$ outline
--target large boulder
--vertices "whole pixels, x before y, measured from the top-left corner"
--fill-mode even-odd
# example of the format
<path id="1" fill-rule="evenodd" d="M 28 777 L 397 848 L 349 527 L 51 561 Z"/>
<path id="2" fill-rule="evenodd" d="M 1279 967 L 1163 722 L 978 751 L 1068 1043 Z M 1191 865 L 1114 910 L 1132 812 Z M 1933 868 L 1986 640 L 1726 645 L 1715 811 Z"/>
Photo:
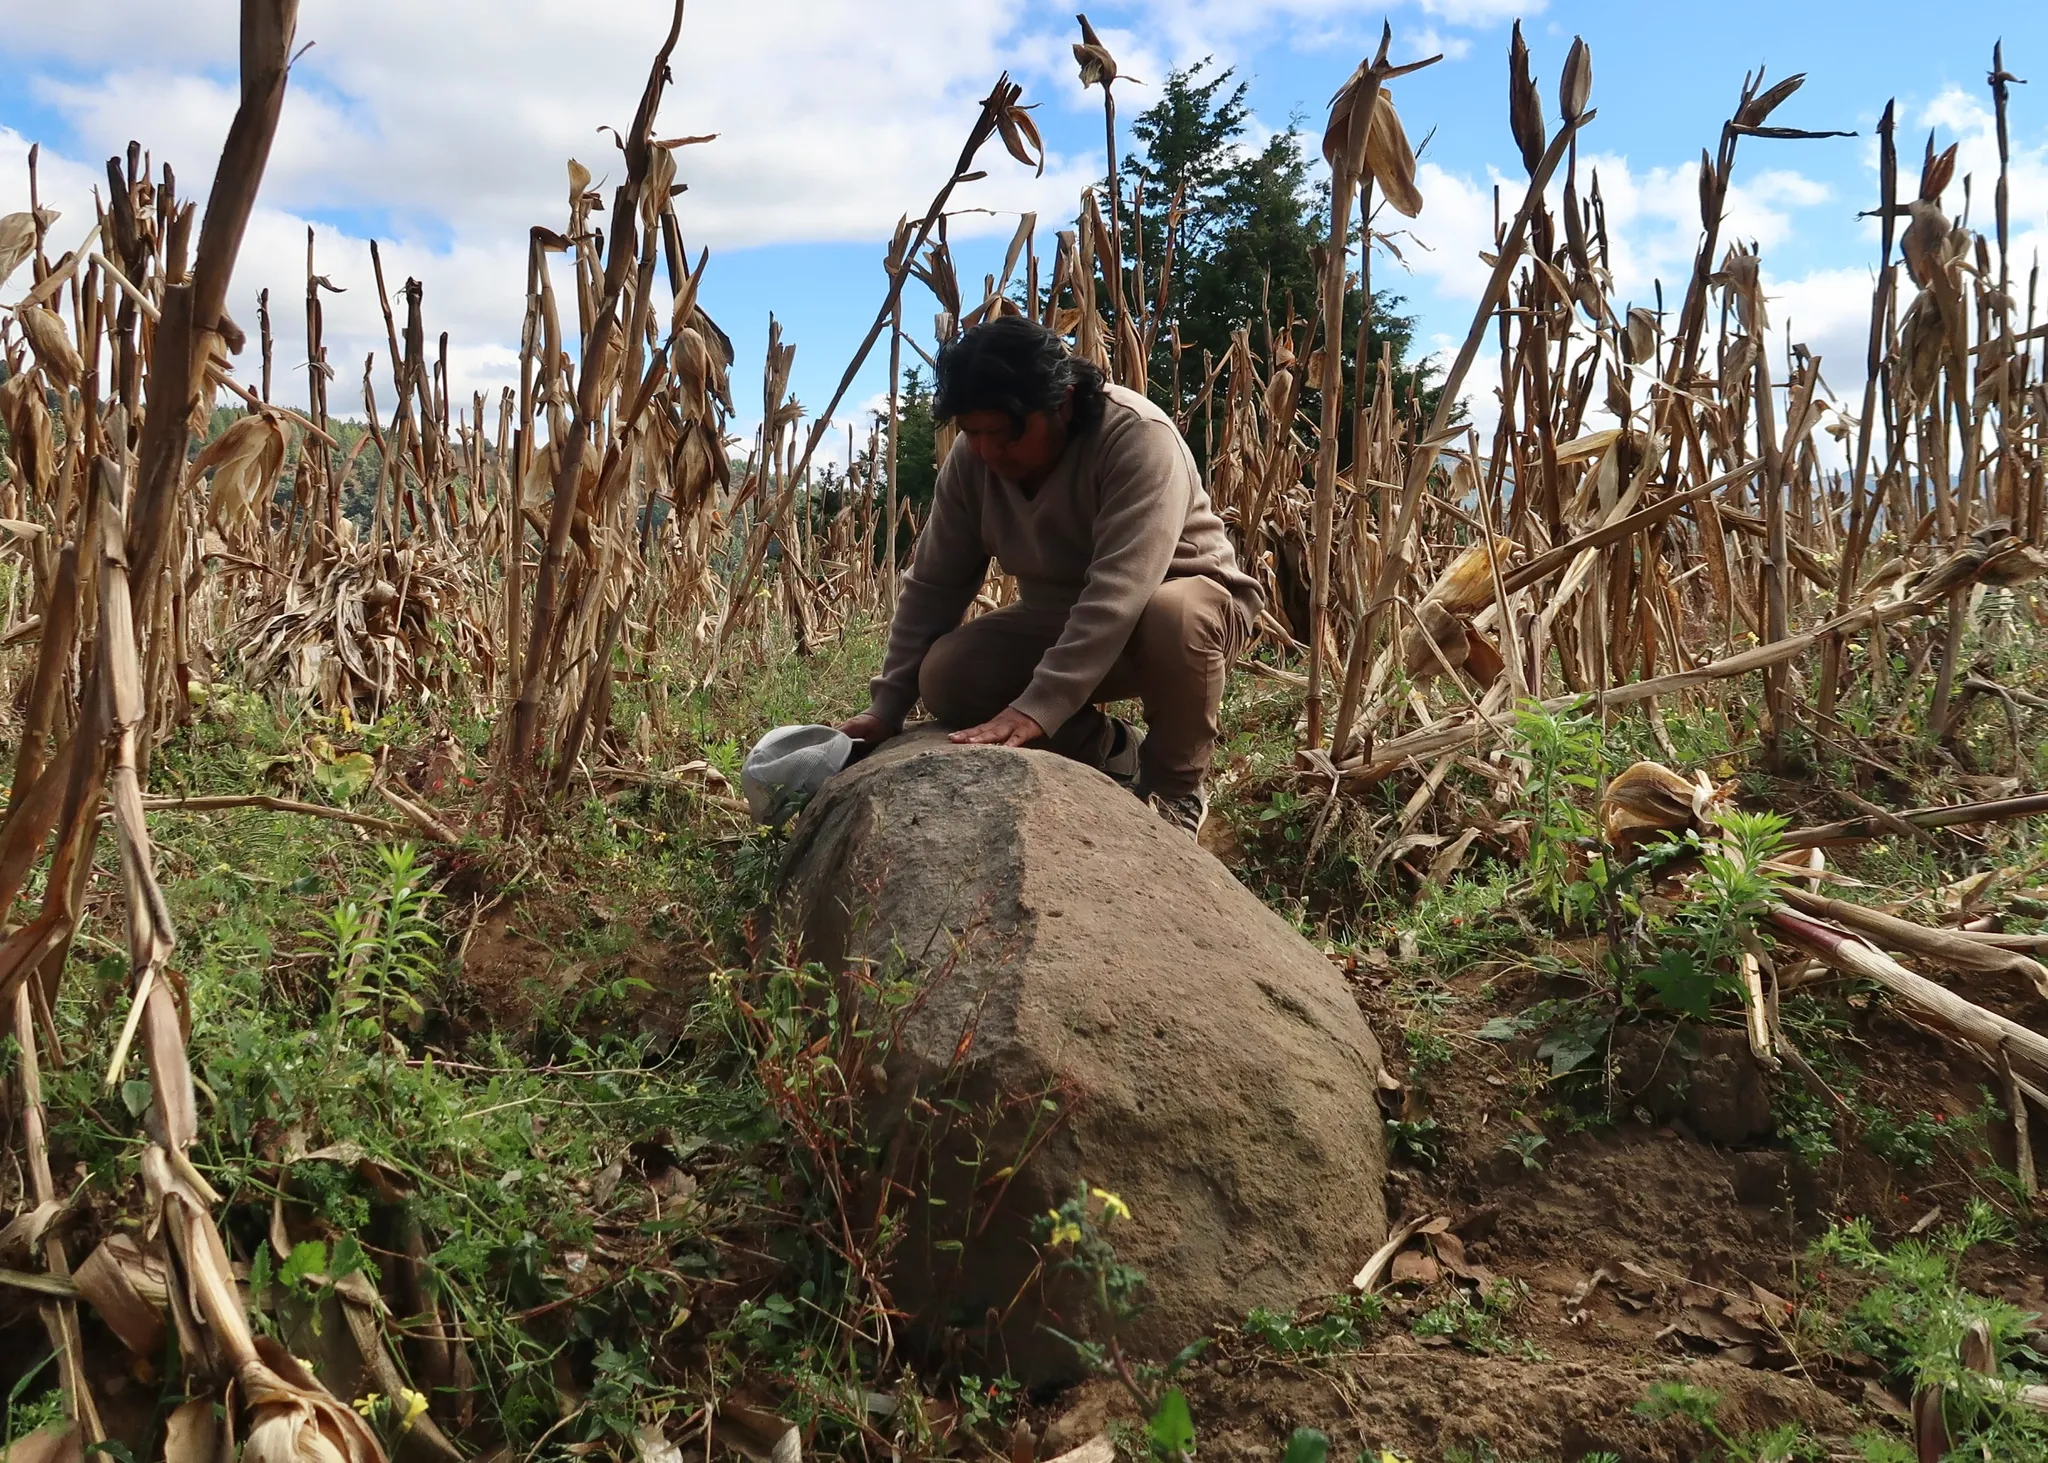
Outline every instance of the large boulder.
<path id="1" fill-rule="evenodd" d="M 894 1180 L 912 1195 L 889 1273 L 892 1294 L 922 1345 L 1038 1383 L 1065 1381 L 1083 1370 L 1066 1336 L 1102 1339 L 1101 1315 L 1075 1272 L 1033 1247 L 1033 1223 L 1085 1184 L 1119 1194 L 1133 1215 L 1106 1226 L 1120 1261 L 1148 1277 L 1145 1310 L 1117 1332 L 1126 1353 L 1162 1360 L 1210 1328 L 1338 1290 L 1385 1235 L 1383 1126 L 1378 1104 L 1379 1048 L 1331 965 L 1202 850 L 1096 771 L 1048 753 L 969 746 L 911 734 L 833 779 L 801 817 L 786 857 L 780 902 L 808 957 L 840 971 L 861 960 L 911 977 L 918 992 L 890 1045 L 866 1120 Z"/>

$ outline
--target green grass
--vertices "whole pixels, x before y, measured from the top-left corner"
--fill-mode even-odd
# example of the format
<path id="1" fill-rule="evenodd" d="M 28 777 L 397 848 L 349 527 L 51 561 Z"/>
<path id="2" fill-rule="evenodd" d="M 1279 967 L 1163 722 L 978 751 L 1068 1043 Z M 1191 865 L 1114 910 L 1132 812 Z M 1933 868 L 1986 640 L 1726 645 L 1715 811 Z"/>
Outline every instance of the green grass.
<path id="1" fill-rule="evenodd" d="M 803 1163 L 760 1079 L 761 1035 L 741 1017 L 763 976 L 711 974 L 686 1032 L 637 1019 L 646 984 L 630 974 L 635 951 L 667 951 L 675 962 L 736 959 L 776 866 L 778 842 L 688 794 L 633 790 L 575 801 L 537 837 L 504 850 L 483 879 L 553 977 L 530 1027 L 497 1030 L 453 959 L 474 908 L 421 896 L 390 848 L 342 824 L 254 810 L 151 816 L 160 872 L 181 942 L 172 965 L 187 995 L 201 1139 L 193 1160 L 225 1200 L 219 1212 L 232 1256 L 250 1266 L 264 1325 L 290 1338 L 317 1280 L 402 1264 L 410 1235 L 421 1289 L 468 1346 L 467 1408 L 510 1446 L 619 1442 L 652 1413 L 697 1403 L 703 1376 L 767 1364 L 817 1377 L 858 1372 L 841 1343 L 845 1268 L 813 1241 Z M 151 1092 L 139 1054 L 109 1088 L 102 1082 L 125 1007 L 125 942 L 116 905 L 98 903 L 83 928 L 55 1015 L 71 1063 L 44 1075 L 54 1145 L 64 1165 L 84 1165 L 89 1192 L 118 1207 L 135 1197 Z M 200 794 L 272 790 L 317 801 L 351 801 L 313 775 L 328 750 L 404 756 L 429 735 L 401 709 L 373 726 L 343 725 L 219 685 L 154 758 L 152 789 Z M 699 731 L 724 725 L 743 738 L 778 722 L 822 719 L 858 709 L 877 646 L 856 638 L 693 699 L 700 713 L 673 755 L 709 755 Z M 38 1391 L 11 1399 L 10 1427 L 35 1423 L 48 1399 Z M 277 1203 L 295 1247 L 288 1258 L 267 1243 Z M 475 768 L 487 729 L 456 727 Z"/>

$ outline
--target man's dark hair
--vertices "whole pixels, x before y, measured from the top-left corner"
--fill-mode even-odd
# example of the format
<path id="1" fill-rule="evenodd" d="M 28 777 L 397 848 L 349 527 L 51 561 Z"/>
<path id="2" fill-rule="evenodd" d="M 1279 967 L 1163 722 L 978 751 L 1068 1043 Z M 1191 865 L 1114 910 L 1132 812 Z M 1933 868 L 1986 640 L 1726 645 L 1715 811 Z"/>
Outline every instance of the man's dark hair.
<path id="1" fill-rule="evenodd" d="M 972 411 L 1003 411 L 1021 432 L 1030 412 L 1056 412 L 1073 389 L 1073 431 L 1091 431 L 1103 413 L 1105 381 L 1100 368 L 1069 353 L 1055 332 L 1023 316 L 1005 316 L 979 323 L 940 349 L 936 363 L 935 419 L 946 421 Z"/>

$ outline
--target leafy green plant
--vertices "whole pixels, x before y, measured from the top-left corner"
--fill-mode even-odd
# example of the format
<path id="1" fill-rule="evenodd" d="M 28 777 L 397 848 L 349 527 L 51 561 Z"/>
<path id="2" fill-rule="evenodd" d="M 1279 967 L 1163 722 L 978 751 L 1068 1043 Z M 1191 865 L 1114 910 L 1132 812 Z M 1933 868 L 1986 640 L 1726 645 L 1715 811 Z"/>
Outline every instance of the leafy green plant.
<path id="1" fill-rule="evenodd" d="M 1502 1151 L 1515 1154 L 1520 1160 L 1524 1168 L 1531 1170 L 1541 1169 L 1544 1165 L 1540 1152 L 1548 1143 L 1544 1135 L 1523 1130 L 1509 1135 L 1501 1145 Z"/>
<path id="2" fill-rule="evenodd" d="M 1413 1026 L 1405 1029 L 1403 1033 L 1404 1044 L 1412 1070 L 1419 1075 L 1426 1074 L 1447 1065 L 1455 1053 L 1450 1041 L 1432 1026 Z"/>
<path id="3" fill-rule="evenodd" d="M 1858 1102 L 1856 1109 L 1865 1145 L 1876 1155 L 1895 1167 L 1913 1170 L 1925 1169 L 1932 1165 L 1936 1155 L 1936 1144 L 1943 1131 L 1932 1115 L 1922 1112 L 1900 1117 L 1881 1105 Z"/>
<path id="4" fill-rule="evenodd" d="M 9 1446 L 44 1426 L 63 1421 L 67 1415 L 63 1390 L 53 1383 L 42 1393 L 31 1395 L 31 1389 L 36 1380 L 55 1359 L 57 1353 L 51 1352 L 20 1375 L 9 1390 L 5 1402 L 4 1417 L 0 1417 L 0 1442 Z"/>
<path id="5" fill-rule="evenodd" d="M 1580 862 L 1596 831 L 1592 815 L 1581 803 L 1597 787 L 1604 764 L 1602 732 L 1598 718 L 1584 709 L 1583 702 L 1552 713 L 1532 700 L 1515 709 L 1516 733 L 1530 767 L 1526 795 L 1532 817 L 1527 868 L 1537 896 L 1552 913 L 1583 924 L 1596 909 L 1596 892 L 1580 874 Z"/>
<path id="6" fill-rule="evenodd" d="M 1130 1219 L 1130 1209 L 1117 1194 L 1083 1184 L 1057 1208 L 1039 1217 L 1034 1224 L 1036 1241 L 1057 1254 L 1056 1268 L 1078 1275 L 1091 1292 L 1097 1313 L 1106 1330 L 1106 1340 L 1100 1343 L 1062 1336 L 1098 1371 L 1125 1373 L 1115 1331 L 1143 1308 L 1144 1273 L 1123 1263 L 1107 1233 L 1109 1225 Z"/>
<path id="7" fill-rule="evenodd" d="M 1442 1128 L 1436 1119 L 1426 1117 L 1412 1120 L 1388 1120 L 1386 1125 L 1390 1152 L 1397 1158 L 1403 1158 L 1423 1168 L 1433 1168 L 1442 1158 Z"/>
<path id="8" fill-rule="evenodd" d="M 1327 1436 L 1318 1430 L 1306 1427 L 1298 1427 L 1291 1435 L 1281 1458 L 1281 1463 L 1326 1463 L 1329 1452 L 1329 1442 Z"/>
<path id="9" fill-rule="evenodd" d="M 1147 1434 L 1154 1456 L 1166 1463 L 1191 1457 L 1195 1450 L 1196 1436 L 1191 1411 L 1184 1393 L 1176 1386 L 1165 1391 L 1151 1410 Z"/>
<path id="10" fill-rule="evenodd" d="M 2017 1458 L 2048 1455 L 2048 1415 L 2021 1404 L 2016 1389 L 2048 1382 L 2048 1359 L 2031 1350 L 2025 1339 L 2035 1318 L 2011 1304 L 1967 1290 L 1959 1280 L 1963 1257 L 1977 1246 L 2012 1242 L 2012 1225 L 1985 1202 L 1973 1198 L 1962 1220 L 1926 1235 L 1904 1238 L 1887 1250 L 1878 1245 L 1867 1218 L 1834 1226 L 1814 1245 L 1815 1260 L 1868 1278 L 1870 1284 L 1838 1318 L 1816 1310 L 1808 1323 L 1833 1350 L 1861 1352 L 1876 1359 L 1910 1390 L 1941 1387 L 1950 1432 L 1962 1454 Z M 1965 1336 L 1975 1329 L 1995 1359 L 1988 1375 L 1963 1361 Z"/>
<path id="11" fill-rule="evenodd" d="M 962 1410 L 962 1423 L 971 1430 L 983 1431 L 1007 1428 L 1012 1422 L 1023 1399 L 1022 1383 L 1007 1373 L 984 1381 L 980 1376 L 962 1373 L 958 1381 L 958 1396 Z"/>
<path id="12" fill-rule="evenodd" d="M 1308 800 L 1299 793 L 1286 789 L 1278 789 L 1273 792 L 1266 806 L 1257 813 L 1257 822 L 1263 830 L 1272 830 L 1288 843 L 1298 843 L 1308 836 L 1314 810 Z"/>
<path id="13" fill-rule="evenodd" d="M 424 1014 L 420 993 L 429 989 L 437 974 L 441 932 L 429 913 L 439 894 L 427 886 L 428 871 L 421 865 L 416 845 L 381 845 L 376 851 L 379 882 L 369 901 L 344 900 L 326 917 L 324 929 L 307 933 L 328 943 L 333 990 L 330 1012 L 338 1021 L 355 1024 L 357 1036 L 383 1036 L 393 1007 L 411 1018 Z"/>
<path id="14" fill-rule="evenodd" d="M 1357 1350 L 1384 1316 L 1384 1301 L 1377 1295 L 1345 1295 L 1332 1296 L 1321 1308 L 1305 1318 L 1254 1307 L 1248 1314 L 1243 1328 L 1246 1334 L 1282 1356 L 1322 1356 Z"/>
<path id="15" fill-rule="evenodd" d="M 1667 1380 L 1653 1383 L 1633 1411 L 1652 1422 L 1681 1417 L 1702 1429 L 1719 1445 L 1718 1459 L 1723 1463 L 1817 1463 L 1828 1456 L 1826 1449 L 1807 1436 L 1803 1428 L 1795 1422 L 1737 1435 L 1730 1434 L 1719 1421 L 1724 1398 L 1713 1389 L 1681 1381 Z"/>
<path id="16" fill-rule="evenodd" d="M 1774 1084 L 1771 1099 L 1774 1131 L 1810 1168 L 1839 1152 L 1834 1137 L 1835 1110 L 1823 1097 L 1803 1086 L 1792 1084 Z"/>
<path id="17" fill-rule="evenodd" d="M 1454 1289 L 1444 1301 L 1417 1314 L 1410 1323 L 1411 1334 L 1419 1338 L 1444 1338 L 1482 1354 L 1518 1353 L 1535 1360 L 1540 1354 L 1531 1343 L 1510 1338 L 1505 1325 L 1528 1299 L 1528 1288 L 1523 1282 L 1504 1277 L 1493 1280 L 1474 1297 L 1462 1289 Z"/>

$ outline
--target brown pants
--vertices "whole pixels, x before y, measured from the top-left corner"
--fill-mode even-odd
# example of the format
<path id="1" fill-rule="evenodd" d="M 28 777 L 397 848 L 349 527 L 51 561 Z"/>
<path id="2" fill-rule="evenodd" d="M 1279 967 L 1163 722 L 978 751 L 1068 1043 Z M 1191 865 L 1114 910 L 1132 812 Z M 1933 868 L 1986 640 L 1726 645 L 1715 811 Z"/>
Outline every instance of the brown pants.
<path id="1" fill-rule="evenodd" d="M 1228 590 L 1214 579 L 1192 576 L 1166 580 L 1149 600 L 1127 645 L 1087 704 L 1041 743 L 1059 754 L 1100 767 L 1112 748 L 1113 734 L 1109 719 L 1095 703 L 1141 698 L 1148 734 L 1140 752 L 1140 774 L 1147 790 L 1175 796 L 1200 788 L 1220 732 L 1220 707 L 1229 662 L 1242 636 L 1241 617 Z M 967 621 L 933 643 L 920 668 L 919 691 L 928 710 L 941 723 L 956 728 L 977 725 L 994 717 L 1026 690 L 1042 655 L 1058 641 L 1068 612 L 1015 604 Z"/>

